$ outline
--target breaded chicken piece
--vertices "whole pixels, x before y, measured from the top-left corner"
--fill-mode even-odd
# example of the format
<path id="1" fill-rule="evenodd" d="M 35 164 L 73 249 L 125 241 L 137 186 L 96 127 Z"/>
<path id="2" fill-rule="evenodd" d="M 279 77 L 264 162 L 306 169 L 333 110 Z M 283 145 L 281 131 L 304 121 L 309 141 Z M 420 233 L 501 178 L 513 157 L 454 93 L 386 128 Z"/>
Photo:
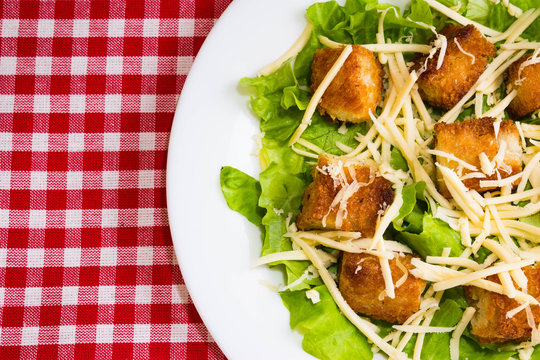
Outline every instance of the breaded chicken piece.
<path id="1" fill-rule="evenodd" d="M 484 152 L 491 162 L 499 150 L 502 141 L 506 142 L 506 149 L 503 160 L 504 164 L 496 167 L 502 179 L 520 172 L 522 163 L 522 152 L 519 132 L 516 125 L 511 120 L 505 120 L 500 123 L 499 134 L 495 137 L 494 118 L 480 118 L 450 124 L 438 122 L 435 126 L 436 142 L 435 149 L 451 154 L 477 168 L 477 172 L 482 172 L 479 155 Z M 483 178 L 471 178 L 463 180 L 464 186 L 482 192 L 495 189 L 487 187 L 480 187 L 480 180 L 497 180 L 497 170 L 494 173 Z M 441 156 L 437 156 L 437 163 L 452 169 L 459 174 L 460 165 L 455 161 Z M 445 197 L 450 198 L 451 196 L 439 172 L 438 179 L 440 191 Z M 463 168 L 461 174 L 464 175 L 473 171 Z"/>
<path id="2" fill-rule="evenodd" d="M 427 63 L 426 70 L 420 75 L 418 81 L 419 92 L 422 98 L 433 106 L 445 109 L 451 109 L 465 95 L 478 79 L 488 63 L 488 59 L 494 56 L 496 49 L 472 24 L 462 27 L 458 25 L 447 25 L 438 33 L 447 37 L 447 46 L 442 65 L 437 71 L 437 63 L 440 49 Z M 417 71 L 423 67 L 427 58 L 427 54 L 417 57 L 412 68 Z M 460 50 L 456 42 L 456 40 L 464 51 L 473 55 L 474 59 Z"/>
<path id="3" fill-rule="evenodd" d="M 373 236 L 377 219 L 381 211 L 392 203 L 394 195 L 390 182 L 382 177 L 376 176 L 370 167 L 361 166 L 356 163 L 343 161 L 330 155 L 320 155 L 317 166 L 313 170 L 314 181 L 308 186 L 304 194 L 301 211 L 296 220 L 297 227 L 302 230 L 313 230 L 320 229 L 354 231 L 360 231 L 364 237 Z M 339 227 L 336 220 L 340 206 L 339 202 L 331 209 L 333 201 L 346 184 L 353 184 L 354 179 L 361 186 L 346 201 L 346 212 L 342 212 L 342 223 Z"/>
<path id="4" fill-rule="evenodd" d="M 328 114 L 332 120 L 338 120 L 355 123 L 370 120 L 369 110 L 374 114 L 377 106 L 381 100 L 383 85 L 383 71 L 381 65 L 372 52 L 359 45 L 352 45 L 353 50 L 323 95 L 318 107 L 321 115 Z M 312 65 L 311 87 L 312 93 L 316 91 L 325 76 L 342 52 L 342 48 L 334 49 L 327 48 L 316 50 Z"/>
<path id="5" fill-rule="evenodd" d="M 421 296 L 426 285 L 426 281 L 415 277 L 410 274 L 402 285 L 395 289 L 395 299 L 385 296 L 379 301 L 379 296 L 386 290 L 378 257 L 373 255 L 365 254 L 349 253 L 343 252 L 339 269 L 339 288 L 344 298 L 354 311 L 393 323 L 402 323 L 419 309 L 421 301 Z M 394 284 L 405 274 L 397 265 L 396 260 L 409 270 L 415 267 L 411 263 L 412 255 L 396 255 L 389 263 Z"/>
<path id="6" fill-rule="evenodd" d="M 512 91 L 513 89 L 517 89 L 517 95 L 509 105 L 509 110 L 512 116 L 518 119 L 532 113 L 540 108 L 540 63 L 539 63 L 521 67 L 523 63 L 531 58 L 531 55 L 526 55 L 518 61 L 512 64 L 507 71 L 507 79 L 508 91 Z"/>
<path id="7" fill-rule="evenodd" d="M 531 335 L 531 329 L 528 324 L 526 311 L 521 311 L 510 318 L 506 317 L 507 312 L 516 308 L 521 304 L 505 295 L 499 294 L 471 286 L 464 287 L 467 301 L 477 310 L 471 321 L 471 332 L 481 344 L 488 343 L 495 343 L 500 344 L 510 342 L 518 343 L 530 339 Z M 529 267 L 522 268 L 528 280 L 528 293 L 537 299 L 540 295 L 540 267 Z M 531 306 L 537 327 L 540 320 L 540 306 Z M 498 276 L 494 275 L 487 278 L 489 280 L 500 283 Z"/>

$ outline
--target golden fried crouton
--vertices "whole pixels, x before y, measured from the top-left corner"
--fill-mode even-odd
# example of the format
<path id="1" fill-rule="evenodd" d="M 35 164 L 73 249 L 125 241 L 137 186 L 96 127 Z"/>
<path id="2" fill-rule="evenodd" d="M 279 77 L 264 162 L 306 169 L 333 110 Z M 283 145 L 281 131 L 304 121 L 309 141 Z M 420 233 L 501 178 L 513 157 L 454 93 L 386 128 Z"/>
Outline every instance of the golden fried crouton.
<path id="1" fill-rule="evenodd" d="M 531 335 L 531 329 L 528 324 L 527 316 L 525 310 L 521 311 L 510 318 L 506 317 L 507 312 L 516 308 L 521 304 L 505 295 L 499 294 L 471 286 L 465 287 L 465 294 L 470 305 L 476 308 L 476 312 L 471 321 L 471 332 L 477 339 L 479 343 L 502 343 L 513 342 L 517 343 L 530 339 Z M 529 267 L 522 268 L 528 280 L 528 293 L 537 299 L 540 295 L 540 268 L 528 266 Z M 540 321 L 540 306 L 530 306 L 537 326 Z M 500 283 L 498 278 L 496 275 L 487 278 L 494 282 Z"/>
<path id="2" fill-rule="evenodd" d="M 508 91 L 512 91 L 513 89 L 517 89 L 517 95 L 509 105 L 509 110 L 514 117 L 518 119 L 523 117 L 539 109 L 540 109 L 540 63 L 528 65 L 522 63 L 531 58 L 530 54 L 529 56 L 525 56 L 510 66 L 507 73 L 507 77 Z"/>
<path id="3" fill-rule="evenodd" d="M 383 73 L 381 65 L 377 60 L 372 52 L 359 45 L 353 45 L 353 50 L 325 92 L 318 106 L 321 115 L 327 114 L 333 119 L 356 123 L 370 120 L 369 110 L 373 113 L 380 102 L 383 86 Z M 315 92 L 329 70 L 342 52 L 342 48 L 336 49 L 325 48 L 317 50 L 314 55 L 312 66 L 311 87 L 312 92 Z"/>
<path id="4" fill-rule="evenodd" d="M 496 180 L 499 173 L 502 179 L 511 176 L 521 171 L 522 157 L 522 152 L 519 133 L 517 127 L 512 121 L 505 120 L 500 123 L 499 134 L 495 137 L 494 118 L 480 118 L 451 124 L 439 123 L 435 124 L 436 142 L 435 149 L 451 154 L 471 165 L 479 169 L 473 172 L 482 172 L 480 158 L 481 152 L 485 153 L 490 161 L 496 156 L 503 140 L 507 145 L 502 164 L 494 166 L 495 172 L 482 178 L 471 178 L 463 180 L 464 186 L 482 192 L 495 189 L 495 187 L 480 187 L 480 180 Z M 460 175 L 461 166 L 456 161 L 437 155 L 437 162 L 456 171 Z M 450 198 L 451 196 L 443 181 L 441 174 L 438 174 L 440 189 L 443 195 Z M 462 176 L 473 171 L 462 168 L 461 172 Z"/>
<path id="5" fill-rule="evenodd" d="M 496 47 L 492 44 L 472 25 L 462 27 L 458 25 L 447 25 L 438 33 L 445 36 L 447 40 L 447 46 L 442 65 L 437 71 L 438 51 L 432 58 L 427 61 L 427 65 L 417 81 L 421 97 L 432 105 L 445 109 L 451 109 L 465 95 L 478 79 L 488 63 L 488 59 L 494 56 Z M 427 54 L 416 58 L 413 69 L 418 71 L 423 67 L 427 58 Z M 473 55 L 474 59 L 460 50 L 456 40 L 464 51 Z"/>
<path id="6" fill-rule="evenodd" d="M 395 289 L 395 298 L 393 299 L 381 294 L 386 290 L 378 256 L 366 254 L 349 253 L 343 252 L 339 269 L 339 288 L 345 300 L 355 312 L 365 314 L 377 319 L 385 320 L 392 323 L 402 323 L 415 312 L 419 310 L 421 299 L 421 295 L 426 285 L 426 281 L 415 277 L 409 274 L 405 282 Z M 405 274 L 397 265 L 395 261 L 398 261 L 409 270 L 415 267 L 411 265 L 412 255 L 397 255 L 389 262 L 394 284 Z M 378 300 L 380 295 L 383 300 Z"/>
<path id="7" fill-rule="evenodd" d="M 352 162 L 344 161 L 329 155 L 321 155 L 318 162 L 318 166 L 314 167 L 313 174 L 314 180 L 307 188 L 304 194 L 302 211 L 298 216 L 296 222 L 299 229 L 304 230 L 326 229 L 333 230 L 358 231 L 365 237 L 373 236 L 377 219 L 379 215 L 386 207 L 392 203 L 394 195 L 390 182 L 382 177 L 376 176 L 370 167 L 364 167 Z M 358 190 L 349 197 L 331 207 L 333 202 L 344 187 L 354 186 L 357 182 L 359 186 Z M 342 204 L 346 207 L 341 213 L 341 226 L 337 220 L 339 209 Z"/>

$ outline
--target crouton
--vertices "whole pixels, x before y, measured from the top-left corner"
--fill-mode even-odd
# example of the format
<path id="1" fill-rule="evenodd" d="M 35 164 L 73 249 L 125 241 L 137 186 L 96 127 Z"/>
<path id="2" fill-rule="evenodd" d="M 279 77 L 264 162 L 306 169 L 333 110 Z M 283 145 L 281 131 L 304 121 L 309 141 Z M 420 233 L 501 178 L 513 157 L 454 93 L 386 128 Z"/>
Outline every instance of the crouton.
<path id="1" fill-rule="evenodd" d="M 480 180 L 497 180 L 499 173 L 501 178 L 505 178 L 520 172 L 522 163 L 522 152 L 519 133 L 517 127 L 512 121 L 505 120 L 500 123 L 498 136 L 495 136 L 494 123 L 494 118 L 480 118 L 451 124 L 439 123 L 435 124 L 436 142 L 435 149 L 452 155 L 479 169 L 473 172 L 482 172 L 481 162 L 479 157 L 482 152 L 486 154 L 488 159 L 492 162 L 503 141 L 506 143 L 506 149 L 502 163 L 495 164 L 493 173 L 480 178 L 470 178 L 462 180 L 465 186 L 480 192 L 496 189 L 496 187 L 480 187 Z M 437 163 L 452 169 L 462 176 L 473 171 L 464 168 L 455 161 L 442 156 L 437 156 Z M 438 173 L 438 180 L 441 193 L 447 198 L 451 196 L 440 173 Z"/>
<path id="2" fill-rule="evenodd" d="M 369 112 L 375 113 L 375 109 L 381 100 L 383 85 L 383 71 L 381 65 L 377 60 L 372 52 L 359 45 L 352 45 L 353 50 L 323 95 L 318 107 L 319 112 L 323 115 L 327 114 L 333 120 L 339 120 L 347 122 L 357 123 L 370 120 Z M 343 50 L 326 48 L 315 51 L 312 64 L 311 89 L 314 93 Z"/>
<path id="3" fill-rule="evenodd" d="M 363 236 L 368 237 L 373 236 L 378 216 L 392 203 L 394 195 L 390 182 L 382 177 L 375 176 L 374 171 L 369 167 L 358 165 L 357 163 L 344 161 L 329 155 L 320 155 L 318 162 L 318 166 L 314 167 L 313 174 L 314 180 L 307 188 L 304 194 L 301 211 L 296 220 L 297 227 L 302 230 L 340 230 L 361 232 Z M 342 189 L 346 190 L 352 186 L 358 187 L 357 191 L 351 194 L 343 200 L 332 206 L 332 204 Z M 339 217 L 338 214 L 341 206 L 345 206 Z"/>
<path id="4" fill-rule="evenodd" d="M 437 71 L 437 63 L 440 50 L 427 62 L 425 69 L 420 75 L 417 81 L 421 97 L 433 106 L 445 109 L 451 109 L 470 89 L 478 79 L 488 63 L 488 59 L 494 56 L 496 47 L 492 44 L 472 24 L 462 27 L 458 25 L 447 25 L 438 33 L 445 36 L 447 40 L 447 46 L 442 65 Z M 425 65 L 428 54 L 417 57 L 412 68 L 418 71 Z M 472 54 L 474 58 L 464 53 Z M 462 52 L 457 43 L 462 47 Z"/>
<path id="5" fill-rule="evenodd" d="M 507 72 L 507 77 L 508 91 L 517 90 L 517 95 L 509 105 L 509 110 L 512 116 L 518 119 L 534 112 L 540 108 L 540 63 L 525 66 L 523 63 L 531 58 L 530 54 L 529 56 L 525 56 L 510 66 Z"/>
<path id="6" fill-rule="evenodd" d="M 395 289 L 395 299 L 390 298 L 384 295 L 385 285 L 378 257 L 373 255 L 366 254 L 348 253 L 344 252 L 340 260 L 339 275 L 339 288 L 344 298 L 354 311 L 393 323 L 402 323 L 419 309 L 421 301 L 421 295 L 426 285 L 426 281 L 415 277 L 409 274 L 405 282 Z M 415 267 L 411 265 L 412 255 L 401 256 L 396 253 L 394 259 L 389 261 L 393 282 L 395 283 L 405 274 L 397 265 L 397 260 L 409 270 Z"/>
<path id="7" fill-rule="evenodd" d="M 467 301 L 477 310 L 471 321 L 471 332 L 481 344 L 488 343 L 493 343 L 500 344 L 510 342 L 517 343 L 531 339 L 531 329 L 528 323 L 526 312 L 525 310 L 519 312 L 510 318 L 507 318 L 507 312 L 521 305 L 521 304 L 505 295 L 499 294 L 471 286 L 464 287 Z M 522 268 L 528 280 L 528 293 L 537 299 L 540 295 L 540 268 L 528 266 L 529 267 Z M 530 306 L 537 326 L 540 321 L 540 306 Z M 499 283 L 498 276 L 494 275 L 486 279 Z"/>

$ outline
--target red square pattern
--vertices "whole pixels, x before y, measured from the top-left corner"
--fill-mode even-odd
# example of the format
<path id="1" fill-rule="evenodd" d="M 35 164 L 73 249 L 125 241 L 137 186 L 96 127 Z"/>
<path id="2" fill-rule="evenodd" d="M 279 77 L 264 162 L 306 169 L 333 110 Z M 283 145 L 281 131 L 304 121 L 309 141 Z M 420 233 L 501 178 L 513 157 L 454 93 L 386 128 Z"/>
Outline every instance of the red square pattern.
<path id="1" fill-rule="evenodd" d="M 200 24 L 211 24 L 231 0 L 51 1 L 0 1 L 0 19 L 10 26 L 1 29 L 0 56 L 2 89 L 0 93 L 0 140 L 8 139 L 8 149 L 0 151 L 0 170 L 10 175 L 1 175 L 0 182 L 10 187 L 0 189 L 0 210 L 8 213 L 7 227 L 0 228 L 0 253 L 5 251 L 8 261 L 0 269 L 0 287 L 5 288 L 4 305 L 0 310 L 0 359 L 146 359 L 225 359 L 214 342 L 206 341 L 209 337 L 191 301 L 179 303 L 177 293 L 184 284 L 178 267 L 173 261 L 174 253 L 167 221 L 164 182 L 168 137 L 178 97 L 187 74 L 186 60 L 195 56 L 208 30 L 198 31 Z M 170 329 L 177 324 L 186 325 L 185 341 L 177 342 Z M 184 33 L 190 22 L 194 24 L 194 34 Z M 140 333 L 147 327 L 149 334 Z"/>

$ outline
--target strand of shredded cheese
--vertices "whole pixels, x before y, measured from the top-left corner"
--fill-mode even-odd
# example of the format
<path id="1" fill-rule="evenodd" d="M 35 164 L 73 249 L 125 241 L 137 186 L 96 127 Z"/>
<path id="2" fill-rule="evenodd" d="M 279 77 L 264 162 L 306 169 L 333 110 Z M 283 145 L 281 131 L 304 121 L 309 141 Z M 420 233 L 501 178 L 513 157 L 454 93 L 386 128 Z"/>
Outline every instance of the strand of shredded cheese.
<path id="1" fill-rule="evenodd" d="M 459 360 L 459 342 L 462 335 L 466 327 L 471 320 L 473 315 L 477 311 L 472 307 L 468 307 L 464 312 L 461 319 L 456 326 L 451 338 L 450 343 L 450 350 L 451 360 Z"/>

